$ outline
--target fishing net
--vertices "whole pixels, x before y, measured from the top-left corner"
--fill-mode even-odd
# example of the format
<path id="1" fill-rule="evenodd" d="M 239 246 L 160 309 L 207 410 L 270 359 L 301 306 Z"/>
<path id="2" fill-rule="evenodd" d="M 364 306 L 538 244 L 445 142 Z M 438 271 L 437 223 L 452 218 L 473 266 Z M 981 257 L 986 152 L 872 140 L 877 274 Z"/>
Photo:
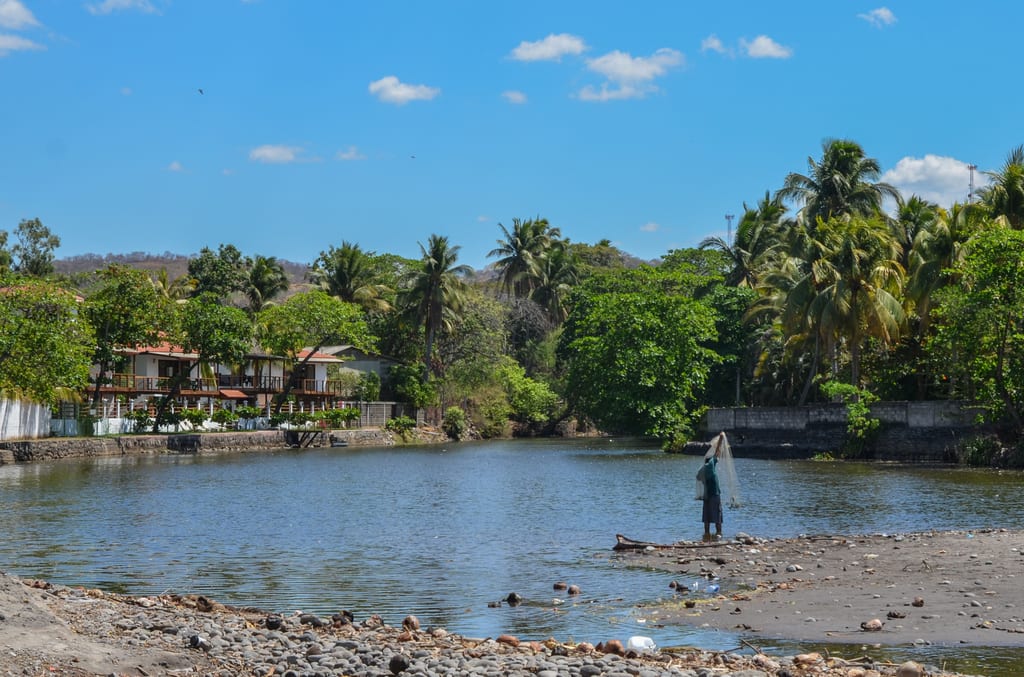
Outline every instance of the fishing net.
<path id="1" fill-rule="evenodd" d="M 716 467 L 722 496 L 724 501 L 733 508 L 740 505 L 739 485 L 734 462 L 727 436 L 723 433 L 712 440 L 708 451 L 704 457 L 705 461 L 713 456 L 719 447 L 718 459 Z M 702 464 L 696 476 L 696 497 L 699 501 L 704 498 L 705 487 L 704 482 L 704 464 Z"/>

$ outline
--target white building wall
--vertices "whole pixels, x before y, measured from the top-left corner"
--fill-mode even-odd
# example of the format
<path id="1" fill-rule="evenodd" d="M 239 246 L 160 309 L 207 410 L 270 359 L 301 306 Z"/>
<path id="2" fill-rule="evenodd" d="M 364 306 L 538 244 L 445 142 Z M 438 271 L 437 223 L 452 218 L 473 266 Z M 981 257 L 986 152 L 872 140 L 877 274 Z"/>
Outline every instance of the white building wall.
<path id="1" fill-rule="evenodd" d="M 51 408 L 47 406 L 20 400 L 13 400 L 0 398 L 0 440 L 33 439 L 47 437 L 50 431 Z"/>

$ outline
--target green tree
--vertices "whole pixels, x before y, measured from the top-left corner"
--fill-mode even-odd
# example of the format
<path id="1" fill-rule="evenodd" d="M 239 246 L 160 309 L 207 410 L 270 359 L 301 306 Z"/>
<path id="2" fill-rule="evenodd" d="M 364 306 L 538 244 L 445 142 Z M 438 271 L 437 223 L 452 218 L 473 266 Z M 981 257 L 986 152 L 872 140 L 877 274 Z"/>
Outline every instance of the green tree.
<path id="1" fill-rule="evenodd" d="M 7 248 L 8 236 L 8 231 L 0 230 L 0 275 L 3 275 L 9 272 L 13 261 L 11 253 Z"/>
<path id="2" fill-rule="evenodd" d="M 364 351 L 371 351 L 374 347 L 374 339 L 370 334 L 358 306 L 334 298 L 319 290 L 312 290 L 294 295 L 280 304 L 267 307 L 259 314 L 258 323 L 261 331 L 260 342 L 271 352 L 285 356 L 292 364 L 291 374 L 275 404 L 275 413 L 279 412 L 285 400 L 298 384 L 299 379 L 312 357 L 322 346 L 334 343 L 345 343 Z"/>
<path id="3" fill-rule="evenodd" d="M 248 267 L 247 276 L 245 283 L 245 295 L 248 300 L 249 311 L 253 314 L 257 313 L 276 297 L 288 290 L 289 286 L 289 280 L 282 264 L 274 257 L 265 257 L 257 254 Z"/>
<path id="4" fill-rule="evenodd" d="M 904 271 L 899 263 L 900 247 L 882 219 L 854 218 L 832 218 L 826 223 L 819 223 L 823 253 L 817 264 L 816 278 L 821 286 L 810 308 L 810 313 L 822 331 L 845 341 L 850 353 L 851 381 L 855 388 L 861 388 L 860 357 L 866 338 L 877 339 L 883 346 L 891 346 L 899 341 L 905 318 L 901 303 Z"/>
<path id="5" fill-rule="evenodd" d="M 196 281 L 187 274 L 180 276 L 170 281 L 168 272 L 166 268 L 160 268 L 151 280 L 152 284 L 160 297 L 164 299 L 176 301 L 186 299 L 194 293 L 196 288 Z"/>
<path id="6" fill-rule="evenodd" d="M 194 295 L 210 294 L 222 301 L 228 299 L 233 293 L 245 291 L 247 271 L 250 263 L 233 244 L 220 244 L 216 253 L 207 247 L 201 249 L 199 255 L 189 261 L 188 270 L 190 278 L 195 281 Z"/>
<path id="7" fill-rule="evenodd" d="M 993 172 L 984 172 L 992 182 L 988 185 L 977 190 L 982 202 L 989 207 L 994 218 L 1002 218 L 1011 228 L 1019 230 L 1024 226 L 1024 144 L 1011 150 L 1001 170 Z"/>
<path id="8" fill-rule="evenodd" d="M 693 298 L 688 290 L 697 283 L 682 276 L 641 269 L 634 275 L 597 276 L 577 288 L 569 317 L 564 326 L 558 354 L 566 365 L 570 407 L 607 430 L 653 436 L 676 442 L 689 436 L 710 369 L 720 358 L 705 346 L 715 339 L 715 313 Z"/>
<path id="9" fill-rule="evenodd" d="M 118 349 L 154 344 L 159 338 L 163 322 L 169 311 L 166 304 L 161 299 L 146 272 L 118 265 L 111 265 L 99 273 L 101 286 L 86 299 L 81 312 L 93 330 L 96 341 L 92 359 L 98 370 L 92 397 L 93 406 L 99 405 L 102 385 L 107 381 L 106 373 L 111 369 L 118 356 Z"/>
<path id="10" fill-rule="evenodd" d="M 71 292 L 36 278 L 9 275 L 0 279 L 0 393 L 9 397 L 19 397 L 42 403 L 55 404 L 60 400 L 72 400 L 87 387 L 93 340 L 89 325 L 78 320 L 78 302 Z"/>
<path id="11" fill-rule="evenodd" d="M 457 263 L 459 247 L 450 245 L 447 237 L 431 234 L 426 247 L 419 245 L 422 255 L 419 265 L 410 271 L 402 282 L 400 294 L 400 305 L 405 313 L 424 329 L 425 347 L 423 358 L 425 370 L 424 378 L 434 372 L 433 357 L 434 344 L 439 332 L 449 330 L 464 308 L 467 288 L 466 278 L 473 272 L 469 266 Z"/>
<path id="12" fill-rule="evenodd" d="M 740 220 L 732 243 L 726 242 L 722 237 L 708 237 L 700 242 L 699 248 L 717 250 L 724 254 L 730 263 L 730 268 L 725 277 L 726 284 L 754 288 L 757 284 L 759 271 L 764 265 L 767 258 L 778 244 L 779 233 L 786 208 L 780 196 L 770 197 L 768 191 L 753 209 L 744 204 L 744 213 Z"/>
<path id="13" fill-rule="evenodd" d="M 808 156 L 808 174 L 791 173 L 786 176 L 783 187 L 778 195 L 781 199 L 794 201 L 801 205 L 800 215 L 809 224 L 814 225 L 819 218 L 825 221 L 832 217 L 853 214 L 868 216 L 878 213 L 881 209 L 883 198 L 887 197 L 897 200 L 900 193 L 891 185 L 876 181 L 880 175 L 880 166 L 876 159 L 866 157 L 862 147 L 854 141 L 842 139 L 826 139 L 822 146 L 822 158 L 819 162 Z"/>
<path id="14" fill-rule="evenodd" d="M 560 324 L 566 319 L 568 311 L 567 302 L 573 288 L 578 282 L 578 269 L 575 259 L 568 249 L 559 243 L 551 247 L 545 256 L 541 258 L 536 271 L 536 284 L 529 297 L 545 309 L 551 322 L 556 326 Z"/>
<path id="15" fill-rule="evenodd" d="M 42 278 L 52 274 L 54 270 L 55 251 L 60 245 L 60 238 L 54 234 L 37 218 L 20 222 L 15 232 L 18 242 L 11 247 L 11 254 L 16 260 L 13 270 L 27 276 Z"/>
<path id="16" fill-rule="evenodd" d="M 957 377 L 958 389 L 955 394 L 973 399 L 990 411 L 992 419 L 1008 421 L 1017 437 L 1024 431 L 1024 272 L 1024 232 L 998 227 L 978 232 L 968 243 L 966 255 L 956 271 L 959 277 L 958 284 L 945 287 L 941 294 L 942 300 L 937 309 L 937 334 L 928 347 L 945 369 L 945 375 Z"/>
<path id="17" fill-rule="evenodd" d="M 312 280 L 321 290 L 343 301 L 357 304 L 368 312 L 386 312 L 391 310 L 391 304 L 387 299 L 392 289 L 382 281 L 386 275 L 381 264 L 377 262 L 375 254 L 364 252 L 359 245 L 343 241 L 340 247 L 330 246 L 327 251 L 322 251 L 312 267 L 310 275 Z"/>
<path id="18" fill-rule="evenodd" d="M 500 257 L 494 265 L 501 275 L 502 287 L 507 293 L 521 298 L 529 296 L 539 283 L 542 261 L 554 244 L 560 240 L 560 229 L 551 227 L 547 219 L 539 218 L 526 220 L 514 219 L 511 232 L 499 222 L 499 226 L 505 237 L 497 241 L 499 246 L 488 253 L 488 257 Z"/>

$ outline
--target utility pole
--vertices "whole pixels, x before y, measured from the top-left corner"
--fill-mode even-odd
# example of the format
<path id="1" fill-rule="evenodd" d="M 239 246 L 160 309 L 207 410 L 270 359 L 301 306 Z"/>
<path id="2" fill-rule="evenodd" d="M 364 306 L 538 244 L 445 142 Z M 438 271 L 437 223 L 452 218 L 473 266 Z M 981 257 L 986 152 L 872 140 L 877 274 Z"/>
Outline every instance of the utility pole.
<path id="1" fill-rule="evenodd" d="M 727 221 L 727 231 L 728 235 L 727 238 L 727 242 L 731 247 L 732 243 L 732 222 L 735 216 L 734 214 L 725 214 L 725 218 Z"/>

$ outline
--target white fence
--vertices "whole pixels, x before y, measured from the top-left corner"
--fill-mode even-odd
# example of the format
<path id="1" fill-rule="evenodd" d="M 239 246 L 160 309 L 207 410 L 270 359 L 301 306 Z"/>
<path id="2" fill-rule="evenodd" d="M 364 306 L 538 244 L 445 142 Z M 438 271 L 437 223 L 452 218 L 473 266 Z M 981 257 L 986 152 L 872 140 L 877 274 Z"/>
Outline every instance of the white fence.
<path id="1" fill-rule="evenodd" d="M 51 407 L 22 400 L 13 400 L 0 398 L 0 441 L 23 439 L 35 439 L 49 436 L 51 432 Z"/>

